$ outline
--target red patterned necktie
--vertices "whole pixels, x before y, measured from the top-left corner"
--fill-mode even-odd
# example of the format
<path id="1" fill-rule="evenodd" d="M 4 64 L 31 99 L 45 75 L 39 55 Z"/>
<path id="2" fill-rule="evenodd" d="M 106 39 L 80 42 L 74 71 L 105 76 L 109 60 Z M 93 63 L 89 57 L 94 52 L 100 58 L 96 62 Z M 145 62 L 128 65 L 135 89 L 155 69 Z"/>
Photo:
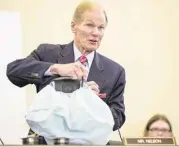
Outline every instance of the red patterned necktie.
<path id="1" fill-rule="evenodd" d="M 86 56 L 82 55 L 79 59 L 81 63 L 85 66 L 86 66 L 87 60 Z M 84 79 L 82 76 L 82 83 L 81 84 L 83 88 Z"/>
<path id="2" fill-rule="evenodd" d="M 80 62 L 83 64 L 85 64 L 87 61 L 86 55 L 85 57 L 83 54 L 80 58 Z"/>
<path id="3" fill-rule="evenodd" d="M 79 59 L 80 59 L 80 61 L 84 66 L 86 62 L 87 64 L 87 60 L 86 56 L 82 55 Z M 101 93 L 97 95 L 102 99 L 106 98 L 106 94 L 105 93 Z M 83 79 L 82 81 L 82 86 L 83 84 Z"/>

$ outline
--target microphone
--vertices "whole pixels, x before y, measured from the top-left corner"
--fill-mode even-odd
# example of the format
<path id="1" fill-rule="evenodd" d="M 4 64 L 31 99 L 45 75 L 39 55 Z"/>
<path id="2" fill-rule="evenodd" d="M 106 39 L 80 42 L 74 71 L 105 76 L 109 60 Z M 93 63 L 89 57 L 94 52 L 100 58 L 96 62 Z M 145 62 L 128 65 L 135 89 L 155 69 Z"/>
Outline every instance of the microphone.
<path id="1" fill-rule="evenodd" d="M 110 140 L 107 145 L 114 146 L 123 146 L 124 144 L 123 145 L 123 140 L 121 136 L 121 134 L 119 128 L 117 128 L 119 134 L 120 140 L 121 141 L 114 140 Z"/>
<path id="2" fill-rule="evenodd" d="M 4 144 L 1 138 L 0 137 L 0 141 L 3 146 L 4 146 Z"/>
<path id="3" fill-rule="evenodd" d="M 120 139 L 123 145 L 123 141 L 122 136 L 120 132 L 119 127 L 117 128 Z"/>
<path id="4" fill-rule="evenodd" d="M 121 133 L 120 134 L 120 130 L 118 126 L 117 128 L 119 137 L 120 137 L 120 141 L 113 140 L 109 140 L 109 143 L 108 141 L 107 145 L 114 146 L 124 145 Z"/>

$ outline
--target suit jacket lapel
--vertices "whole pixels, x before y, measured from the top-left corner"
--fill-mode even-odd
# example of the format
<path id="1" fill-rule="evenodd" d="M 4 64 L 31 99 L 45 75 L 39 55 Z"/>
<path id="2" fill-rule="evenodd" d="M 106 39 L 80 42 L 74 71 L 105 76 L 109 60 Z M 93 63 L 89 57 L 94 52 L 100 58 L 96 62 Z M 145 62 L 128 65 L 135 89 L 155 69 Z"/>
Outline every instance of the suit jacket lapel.
<path id="1" fill-rule="evenodd" d="M 74 61 L 74 56 L 73 45 L 73 41 L 68 44 L 61 50 L 57 59 L 57 63 L 65 64 L 68 63 L 73 63 Z"/>
<path id="2" fill-rule="evenodd" d="M 98 85 L 100 89 L 103 87 L 105 80 L 104 74 L 103 74 L 104 72 L 103 63 L 101 62 L 99 54 L 96 52 L 95 53 L 94 60 L 93 60 L 89 73 L 87 81 L 95 81 Z"/>

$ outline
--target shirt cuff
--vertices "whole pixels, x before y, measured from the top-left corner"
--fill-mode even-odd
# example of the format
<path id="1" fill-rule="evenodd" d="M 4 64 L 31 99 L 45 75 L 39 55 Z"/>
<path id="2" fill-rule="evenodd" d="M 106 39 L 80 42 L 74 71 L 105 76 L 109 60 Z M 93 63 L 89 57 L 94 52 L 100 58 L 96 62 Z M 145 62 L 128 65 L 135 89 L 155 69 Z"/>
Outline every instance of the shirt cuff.
<path id="1" fill-rule="evenodd" d="M 52 76 L 53 75 L 50 71 L 50 66 L 48 69 L 44 74 L 44 76 Z"/>

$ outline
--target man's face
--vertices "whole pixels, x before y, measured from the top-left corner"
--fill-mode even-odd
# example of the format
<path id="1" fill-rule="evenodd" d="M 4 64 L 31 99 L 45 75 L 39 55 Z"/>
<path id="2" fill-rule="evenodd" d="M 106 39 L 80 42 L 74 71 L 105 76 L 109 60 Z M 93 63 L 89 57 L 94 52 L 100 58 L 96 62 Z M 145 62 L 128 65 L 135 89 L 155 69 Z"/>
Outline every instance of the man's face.
<path id="1" fill-rule="evenodd" d="M 84 12 L 81 17 L 81 20 L 78 22 L 73 22 L 72 25 L 72 30 L 75 36 L 74 40 L 75 40 L 76 45 L 80 50 L 81 52 L 85 50 L 89 52 L 90 52 L 97 49 L 99 46 L 103 37 L 104 31 L 107 24 L 104 13 L 101 9 L 92 9 L 94 10 Z"/>

